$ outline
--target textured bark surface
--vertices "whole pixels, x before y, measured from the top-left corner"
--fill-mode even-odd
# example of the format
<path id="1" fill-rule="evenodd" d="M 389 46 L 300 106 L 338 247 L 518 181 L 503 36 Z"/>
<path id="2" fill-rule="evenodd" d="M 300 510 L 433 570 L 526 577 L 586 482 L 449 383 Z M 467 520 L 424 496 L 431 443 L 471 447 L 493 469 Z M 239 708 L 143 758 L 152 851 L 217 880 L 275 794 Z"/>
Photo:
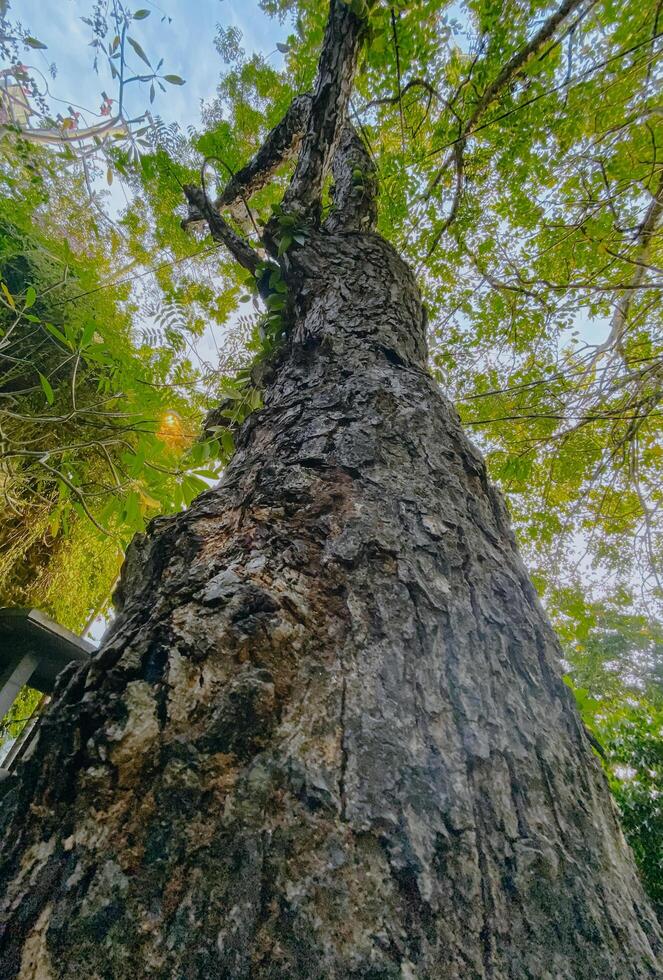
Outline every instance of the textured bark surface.
<path id="1" fill-rule="evenodd" d="M 615 817 L 606 784 L 557 667 L 558 648 L 516 551 L 503 503 L 487 481 L 483 461 L 461 431 L 456 414 L 426 372 L 424 315 L 414 278 L 388 244 L 372 233 L 322 231 L 291 255 L 289 281 L 296 300 L 295 323 L 260 410 L 247 421 L 223 482 L 175 518 L 160 519 L 130 549 L 120 588 L 121 612 L 94 665 L 65 677 L 19 785 L 5 794 L 1 881 L 5 899 L 0 957 L 2 978 L 326 978 L 622 980 L 660 976 L 660 937 Z"/>

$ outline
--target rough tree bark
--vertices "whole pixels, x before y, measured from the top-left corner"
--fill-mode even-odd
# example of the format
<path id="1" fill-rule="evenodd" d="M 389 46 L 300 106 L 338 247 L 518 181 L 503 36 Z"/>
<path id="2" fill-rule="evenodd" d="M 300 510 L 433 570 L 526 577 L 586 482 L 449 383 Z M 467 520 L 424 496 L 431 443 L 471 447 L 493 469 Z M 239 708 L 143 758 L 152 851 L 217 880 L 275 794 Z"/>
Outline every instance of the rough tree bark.
<path id="1" fill-rule="evenodd" d="M 415 278 L 390 245 L 374 232 L 373 167 L 343 114 L 362 26 L 342 3 L 332 2 L 326 68 L 310 103 L 295 176 L 305 184 L 304 211 L 315 214 L 323 175 L 333 162 L 337 210 L 282 264 L 289 288 L 291 330 L 265 389 L 265 408 L 247 420 L 222 483 L 176 517 L 158 519 L 130 548 L 119 591 L 117 621 L 92 666 L 66 674 L 17 785 L 4 790 L 4 844 L 0 872 L 5 898 L 0 954 L 2 978 L 321 978 L 624 980 L 660 976 L 661 937 L 620 831 L 603 775 L 558 670 L 558 644 L 519 558 L 502 499 L 488 482 L 483 461 L 462 432 L 457 416 L 426 371 L 425 316 Z M 348 42 L 329 103 L 329 69 L 341 37 Z M 339 111 L 336 129 L 327 124 L 333 104 Z"/>

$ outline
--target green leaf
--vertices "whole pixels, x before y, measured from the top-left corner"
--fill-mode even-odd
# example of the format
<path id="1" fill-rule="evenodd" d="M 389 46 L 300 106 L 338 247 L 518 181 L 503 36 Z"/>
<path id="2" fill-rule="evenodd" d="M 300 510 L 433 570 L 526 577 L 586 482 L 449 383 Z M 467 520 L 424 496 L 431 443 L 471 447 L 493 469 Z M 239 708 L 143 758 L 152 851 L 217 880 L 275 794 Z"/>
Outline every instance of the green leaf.
<path id="1" fill-rule="evenodd" d="M 140 9 L 135 11 L 132 16 L 134 20 L 141 20 L 146 18 L 150 15 L 151 11 L 144 9 Z"/>
<path id="2" fill-rule="evenodd" d="M 54 392 L 52 387 L 47 377 L 40 372 L 38 372 L 41 386 L 47 399 L 48 403 L 52 405 L 54 401 Z"/>
<path id="3" fill-rule="evenodd" d="M 31 308 L 34 304 L 36 300 L 37 294 L 35 289 L 33 286 L 29 286 L 26 292 L 26 296 L 24 306 L 25 310 Z"/>
<path id="4" fill-rule="evenodd" d="M 293 240 L 293 237 L 289 235 L 283 235 L 279 242 L 277 253 L 280 257 L 284 254 L 292 244 Z"/>
<path id="5" fill-rule="evenodd" d="M 180 86 L 185 84 L 185 80 L 179 76 L 174 74 L 168 74 L 163 76 L 164 80 L 173 85 L 180 85 Z"/>
<path id="6" fill-rule="evenodd" d="M 127 496 L 125 500 L 124 513 L 124 518 L 129 525 L 134 528 L 142 524 L 141 516 L 140 497 L 137 492 L 131 491 Z"/>
<path id="7" fill-rule="evenodd" d="M 80 342 L 80 347 L 85 349 L 92 340 L 96 329 L 96 324 L 92 321 L 86 324 L 83 330 Z"/>
<path id="8" fill-rule="evenodd" d="M 224 429 L 220 434 L 220 440 L 223 451 L 228 458 L 234 453 L 235 449 L 234 437 L 229 429 Z"/>
<path id="9" fill-rule="evenodd" d="M 31 48 L 34 49 L 42 50 L 47 48 L 47 45 L 46 45 L 32 36 L 28 36 L 24 39 L 24 43 Z"/>
<path id="10" fill-rule="evenodd" d="M 15 309 L 15 302 L 13 296 L 4 282 L 0 282 L 0 287 L 8 303 L 12 309 Z"/>
<path id="11" fill-rule="evenodd" d="M 151 64 L 140 44 L 131 37 L 127 36 L 127 40 L 137 55 L 151 68 Z"/>
<path id="12" fill-rule="evenodd" d="M 273 293 L 267 297 L 266 303 L 268 310 L 281 310 L 285 307 L 286 301 L 286 297 L 280 293 Z"/>
<path id="13" fill-rule="evenodd" d="M 70 346 L 70 344 L 66 336 L 56 327 L 51 323 L 45 321 L 44 327 L 63 344 Z"/>

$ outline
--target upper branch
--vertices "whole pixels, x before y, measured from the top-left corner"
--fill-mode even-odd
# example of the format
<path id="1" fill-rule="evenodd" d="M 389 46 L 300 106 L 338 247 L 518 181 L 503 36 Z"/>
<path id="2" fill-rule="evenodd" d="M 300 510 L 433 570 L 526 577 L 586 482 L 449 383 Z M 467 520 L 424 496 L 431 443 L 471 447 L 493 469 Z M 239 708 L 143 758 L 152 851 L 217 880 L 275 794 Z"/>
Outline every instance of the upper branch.
<path id="1" fill-rule="evenodd" d="M 463 187 L 464 152 L 466 143 L 482 115 L 505 87 L 514 79 L 546 42 L 550 40 L 561 23 L 581 4 L 584 0 L 563 0 L 562 4 L 551 15 L 529 41 L 512 56 L 492 82 L 485 89 L 474 108 L 470 117 L 462 127 L 459 137 L 455 140 L 451 152 L 433 178 L 426 193 L 426 200 L 430 198 L 452 163 L 456 174 L 456 184 L 451 211 L 435 233 L 428 254 L 432 254 L 444 233 L 456 218 Z M 591 7 L 597 0 L 590 0 Z"/>
<path id="2" fill-rule="evenodd" d="M 262 146 L 248 164 L 232 176 L 215 202 L 210 202 L 203 190 L 188 185 L 185 189 L 190 212 L 183 226 L 206 220 L 213 237 L 226 245 L 238 261 L 253 272 L 260 260 L 259 254 L 222 219 L 218 211 L 226 207 L 236 219 L 241 220 L 245 212 L 251 218 L 248 202 L 249 197 L 264 186 L 281 164 L 299 154 L 293 177 L 284 198 L 283 206 L 315 224 L 319 223 L 323 182 L 334 155 L 348 104 L 365 24 L 343 0 L 331 0 L 314 93 L 295 97 L 284 117 L 268 134 Z M 368 205 L 374 198 L 374 167 L 350 126 L 347 144 L 335 167 L 334 174 L 342 203 L 342 223 L 347 224 L 349 208 L 357 206 L 362 216 L 361 227 L 374 224 L 374 204 Z M 358 180 L 352 189 L 352 169 L 364 173 L 365 193 L 359 194 Z"/>
<path id="3" fill-rule="evenodd" d="M 269 133 L 259 150 L 248 164 L 232 176 L 228 183 L 215 202 L 215 207 L 219 209 L 228 208 L 234 216 L 239 217 L 235 212 L 250 196 L 264 187 L 280 165 L 294 157 L 299 149 L 309 120 L 313 96 L 309 92 L 295 97 L 281 120 Z"/>
<path id="4" fill-rule="evenodd" d="M 584 0 L 565 0 L 560 6 L 542 25 L 526 45 L 519 49 L 505 65 L 497 76 L 485 89 L 465 127 L 465 135 L 469 135 L 480 117 L 501 91 L 520 71 L 546 42 L 551 39 L 558 26 L 581 4 Z M 590 7 L 597 1 L 591 0 Z"/>
<path id="5" fill-rule="evenodd" d="M 364 21 L 357 17 L 343 0 L 331 0 L 330 11 L 326 27 L 307 127 L 295 171 L 283 202 L 284 210 L 295 212 L 315 224 L 319 223 L 323 182 L 333 158 L 342 123 L 345 118 L 364 31 Z"/>
<path id="6" fill-rule="evenodd" d="M 245 218 L 252 219 L 248 202 L 251 196 L 266 185 L 280 165 L 293 157 L 299 149 L 309 118 L 312 96 L 309 92 L 295 97 L 282 119 L 268 134 L 260 148 L 247 165 L 233 174 L 221 193 L 213 204 L 215 210 L 227 209 L 236 221 L 243 222 Z M 196 208 L 189 197 L 189 215 L 183 223 L 183 228 L 206 220 L 205 215 Z"/>
<path id="7" fill-rule="evenodd" d="M 634 296 L 640 288 L 645 289 L 650 284 L 645 280 L 646 273 L 650 267 L 648 261 L 652 243 L 663 218 L 663 172 L 662 172 L 648 209 L 640 226 L 637 238 L 635 256 L 632 260 L 635 267 L 632 277 L 626 288 L 616 303 L 610 325 L 610 332 L 605 341 L 599 345 L 589 367 L 594 366 L 602 354 L 615 350 L 623 355 L 623 341 L 628 328 L 629 317 Z"/>
<path id="8" fill-rule="evenodd" d="M 376 168 L 365 146 L 351 123 L 346 120 L 341 130 L 332 164 L 334 208 L 324 224 L 326 231 L 369 231 L 374 229 L 377 221 L 377 208 L 376 199 L 377 189 Z"/>

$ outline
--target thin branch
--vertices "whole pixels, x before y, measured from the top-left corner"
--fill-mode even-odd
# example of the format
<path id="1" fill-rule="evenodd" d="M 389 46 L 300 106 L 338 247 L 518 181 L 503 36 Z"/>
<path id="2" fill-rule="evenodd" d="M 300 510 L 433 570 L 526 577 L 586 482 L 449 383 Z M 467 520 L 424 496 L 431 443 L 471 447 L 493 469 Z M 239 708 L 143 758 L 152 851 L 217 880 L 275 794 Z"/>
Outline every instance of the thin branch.
<path id="1" fill-rule="evenodd" d="M 402 97 L 403 93 L 402 88 L 399 47 L 396 22 L 396 16 L 392 5 L 390 8 L 390 15 L 395 53 L 397 76 L 397 98 L 399 110 L 401 135 L 401 144 L 403 152 L 405 152 L 405 135 Z"/>
<path id="2" fill-rule="evenodd" d="M 589 371 L 604 353 L 613 350 L 621 351 L 623 338 L 628 326 L 628 319 L 634 292 L 643 288 L 650 288 L 654 285 L 643 281 L 648 268 L 647 262 L 653 238 L 663 215 L 663 171 L 661 173 L 657 189 L 641 225 L 638 237 L 638 261 L 625 294 L 618 299 L 612 319 L 609 334 L 605 341 L 597 348 L 596 353 L 588 369 Z"/>
<path id="3" fill-rule="evenodd" d="M 111 532 L 101 525 L 90 511 L 85 500 L 85 496 L 65 475 L 55 468 L 48 465 L 43 458 L 39 460 L 41 466 L 62 481 L 72 492 L 77 498 L 87 517 L 100 532 L 107 536 L 111 536 Z"/>

